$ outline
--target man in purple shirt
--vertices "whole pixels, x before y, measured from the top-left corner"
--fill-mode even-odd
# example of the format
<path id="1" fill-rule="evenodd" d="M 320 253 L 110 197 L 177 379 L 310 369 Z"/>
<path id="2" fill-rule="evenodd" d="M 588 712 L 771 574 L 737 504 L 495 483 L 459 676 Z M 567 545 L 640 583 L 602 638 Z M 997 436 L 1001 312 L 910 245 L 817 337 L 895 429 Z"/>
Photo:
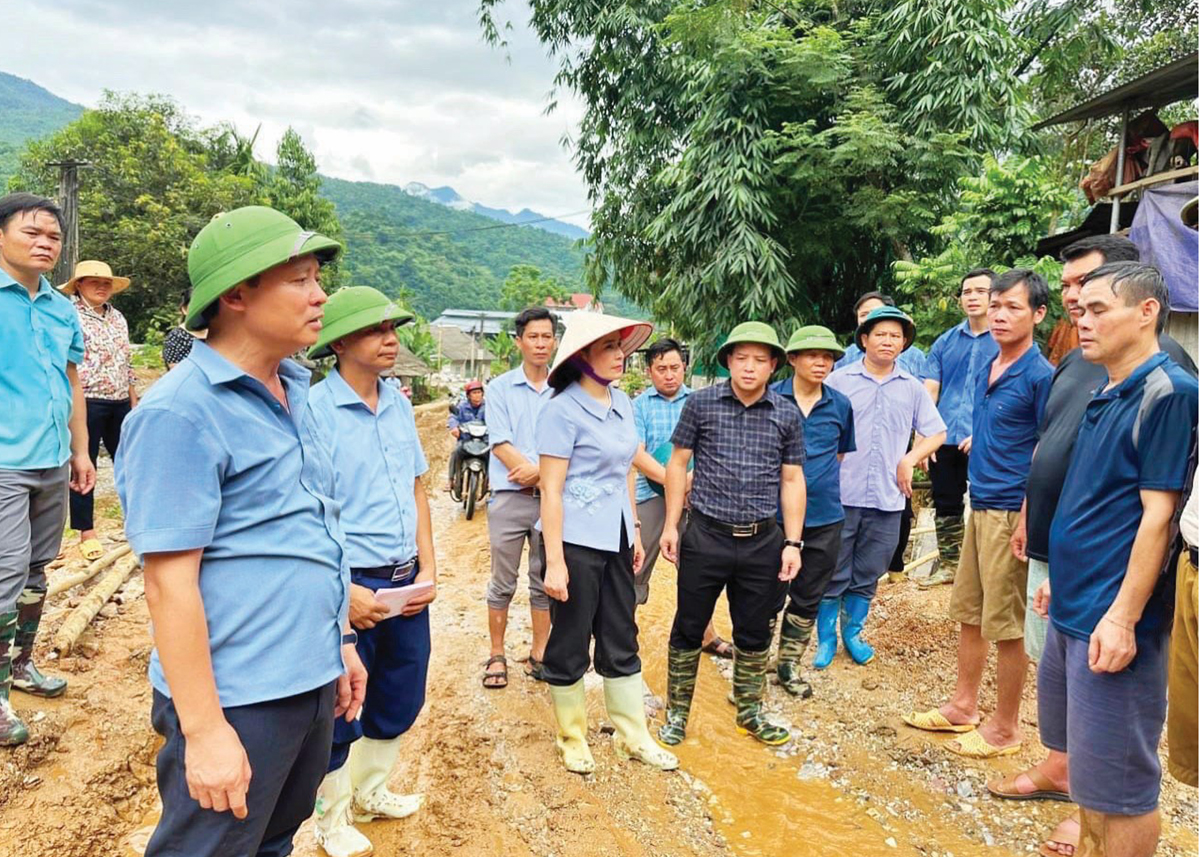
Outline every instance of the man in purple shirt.
<path id="1" fill-rule="evenodd" d="M 817 625 L 819 646 L 813 667 L 823 670 L 836 652 L 836 623 L 840 610 L 842 639 L 853 660 L 864 665 L 874 658 L 874 649 L 859 637 L 880 577 L 885 573 L 899 536 L 900 521 L 906 498 L 911 496 L 913 467 L 943 444 L 947 429 L 928 391 L 919 379 L 898 365 L 899 356 L 915 339 L 915 326 L 908 316 L 895 307 L 884 306 L 873 311 L 860 325 L 854 338 L 864 353 L 863 360 L 835 371 L 826 384 L 850 398 L 854 416 L 856 451 L 846 454 L 841 466 L 841 495 L 846 514 L 837 568 L 818 610 Z M 914 430 L 922 437 L 910 451 L 906 451 Z"/>

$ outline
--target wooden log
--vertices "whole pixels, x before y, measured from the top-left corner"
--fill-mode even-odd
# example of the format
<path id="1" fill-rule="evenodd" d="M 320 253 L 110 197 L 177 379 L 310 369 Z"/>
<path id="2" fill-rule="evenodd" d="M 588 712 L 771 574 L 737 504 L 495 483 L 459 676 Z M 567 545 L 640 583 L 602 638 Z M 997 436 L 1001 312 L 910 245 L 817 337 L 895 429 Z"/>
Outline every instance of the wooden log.
<path id="1" fill-rule="evenodd" d="M 130 544 L 126 543 L 115 548 L 100 558 L 92 562 L 86 569 L 56 581 L 48 587 L 48 596 L 53 596 L 66 591 L 89 580 L 124 556 L 131 552 Z"/>
<path id="2" fill-rule="evenodd" d="M 63 621 L 55 635 L 54 647 L 60 656 L 68 654 L 75 643 L 104 605 L 123 584 L 139 565 L 136 556 L 129 556 L 109 571 L 83 599 L 76 609 Z"/>
<path id="3" fill-rule="evenodd" d="M 904 569 L 904 574 L 909 574 L 939 557 L 939 552 L 935 550 L 907 564 Z"/>
<path id="4" fill-rule="evenodd" d="M 933 533 L 937 530 L 935 526 L 929 526 L 925 527 L 918 527 L 910 530 L 910 538 L 925 534 Z"/>

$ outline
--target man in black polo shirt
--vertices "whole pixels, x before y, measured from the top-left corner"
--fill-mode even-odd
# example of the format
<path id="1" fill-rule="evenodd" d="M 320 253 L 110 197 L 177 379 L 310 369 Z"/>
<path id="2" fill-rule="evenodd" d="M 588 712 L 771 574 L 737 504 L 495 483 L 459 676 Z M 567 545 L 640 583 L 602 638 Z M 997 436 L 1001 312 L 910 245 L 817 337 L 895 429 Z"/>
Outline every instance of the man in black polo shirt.
<path id="1" fill-rule="evenodd" d="M 768 722 L 762 712 L 769 648 L 788 582 L 800 571 L 805 500 L 803 428 L 798 410 L 766 385 L 786 356 L 773 329 L 761 322 L 747 322 L 735 327 L 718 353 L 718 362 L 730 371 L 730 380 L 691 394 L 671 438 L 675 448 L 667 467 L 666 520 L 660 542 L 663 556 L 678 565 L 677 608 L 670 639 L 668 667 L 668 710 L 658 739 L 671 746 L 684 740 L 705 630 L 722 589 L 727 592 L 733 626 L 734 656 L 734 692 L 738 731 L 773 746 L 790 740 L 789 730 Z M 696 455 L 691 495 L 692 519 L 681 541 L 677 530 L 686 491 L 687 464 Z M 774 513 L 782 505 L 784 532 L 780 532 Z"/>

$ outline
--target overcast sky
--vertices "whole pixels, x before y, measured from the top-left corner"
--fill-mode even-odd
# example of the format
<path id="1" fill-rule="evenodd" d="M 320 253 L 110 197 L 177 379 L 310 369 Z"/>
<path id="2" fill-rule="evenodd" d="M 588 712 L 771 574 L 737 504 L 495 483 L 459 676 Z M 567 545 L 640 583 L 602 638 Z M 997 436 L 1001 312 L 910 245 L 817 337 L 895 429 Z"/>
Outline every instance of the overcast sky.
<path id="1" fill-rule="evenodd" d="M 527 206 L 550 216 L 588 209 L 584 188 L 559 140 L 574 129 L 581 108 L 564 92 L 554 113 L 543 115 L 555 68 L 526 26 L 527 6 L 513 0 L 500 13 L 514 19 L 515 31 L 509 35 L 511 60 L 482 41 L 474 0 L 287 0 L 271 3 L 220 0 L 66 0 L 43 4 L 4 0 L 2 13 L 5 35 L 0 70 L 30 79 L 60 96 L 91 107 L 106 90 L 168 93 L 204 122 L 230 120 L 246 135 L 262 122 L 256 154 L 271 161 L 275 144 L 289 123 L 301 133 L 325 173 L 342 178 L 402 184 L 415 180 L 433 187 L 446 184 L 473 201 L 514 210 Z M 586 215 L 566 218 L 586 226 Z"/>

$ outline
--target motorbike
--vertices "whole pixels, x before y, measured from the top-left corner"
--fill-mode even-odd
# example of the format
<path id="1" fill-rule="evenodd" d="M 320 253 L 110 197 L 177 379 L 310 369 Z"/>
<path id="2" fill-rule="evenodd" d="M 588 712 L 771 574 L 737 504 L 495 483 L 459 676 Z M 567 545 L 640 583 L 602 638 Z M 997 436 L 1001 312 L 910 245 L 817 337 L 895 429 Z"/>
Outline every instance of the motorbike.
<path id="1" fill-rule="evenodd" d="M 451 495 L 455 501 L 462 502 L 467 520 L 472 519 L 478 503 L 484 499 L 489 491 L 488 470 L 490 452 L 486 423 L 476 420 L 460 425 L 457 469 L 451 476 Z"/>

